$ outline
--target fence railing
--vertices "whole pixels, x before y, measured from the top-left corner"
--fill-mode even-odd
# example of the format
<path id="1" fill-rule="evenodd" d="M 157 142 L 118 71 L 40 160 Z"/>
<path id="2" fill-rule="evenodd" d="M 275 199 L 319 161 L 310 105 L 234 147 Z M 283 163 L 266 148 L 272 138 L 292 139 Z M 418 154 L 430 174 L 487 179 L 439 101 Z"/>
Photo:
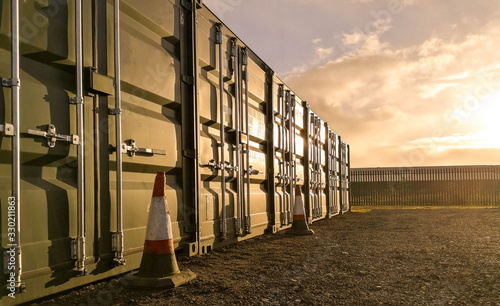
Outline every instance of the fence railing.
<path id="1" fill-rule="evenodd" d="M 488 206 L 500 206 L 500 165 L 493 166 L 455 166 L 400 168 L 351 168 L 351 193 L 350 198 L 352 206 Z"/>

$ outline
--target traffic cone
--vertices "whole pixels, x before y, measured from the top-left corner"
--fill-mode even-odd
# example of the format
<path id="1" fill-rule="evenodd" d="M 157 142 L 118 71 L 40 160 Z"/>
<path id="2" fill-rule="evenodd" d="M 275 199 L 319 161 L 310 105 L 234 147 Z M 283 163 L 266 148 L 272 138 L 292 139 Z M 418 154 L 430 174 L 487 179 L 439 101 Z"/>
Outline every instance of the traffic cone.
<path id="1" fill-rule="evenodd" d="M 308 228 L 308 225 L 306 221 L 306 217 L 302 197 L 300 186 L 297 185 L 295 190 L 296 198 L 294 210 L 293 221 L 291 230 L 289 234 L 300 235 L 310 235 L 314 234 L 314 231 Z"/>
<path id="2" fill-rule="evenodd" d="M 180 271 L 177 264 L 174 249 L 172 228 L 170 214 L 165 196 L 165 172 L 158 172 L 155 180 L 152 198 L 149 210 L 143 254 L 141 264 L 138 273 L 132 276 L 125 277 L 122 282 L 130 287 L 147 289 L 150 288 L 172 288 L 183 284 L 195 278 L 195 274 L 189 270 Z"/>

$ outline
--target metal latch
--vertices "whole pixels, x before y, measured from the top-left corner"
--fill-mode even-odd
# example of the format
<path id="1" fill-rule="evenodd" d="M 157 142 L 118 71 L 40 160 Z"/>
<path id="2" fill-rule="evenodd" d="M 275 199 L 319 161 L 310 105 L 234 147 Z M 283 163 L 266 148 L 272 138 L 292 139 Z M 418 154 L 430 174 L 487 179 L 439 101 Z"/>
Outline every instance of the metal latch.
<path id="1" fill-rule="evenodd" d="M 264 172 L 259 170 L 253 169 L 254 168 L 251 164 L 247 170 L 245 170 L 245 174 L 254 175 L 262 174 Z"/>
<path id="2" fill-rule="evenodd" d="M 231 171 L 238 172 L 238 168 L 237 166 L 233 166 L 229 161 L 225 161 L 225 170 L 229 173 Z"/>
<path id="3" fill-rule="evenodd" d="M 20 88 L 20 79 L 6 78 L 2 78 L 2 84 L 4 87 L 8 87 L 19 86 Z"/>
<path id="4" fill-rule="evenodd" d="M 4 124 L 0 124 L 0 133 L 2 133 L 6 136 L 14 136 L 15 134 L 14 125 L 12 124 L 6 123 Z"/>
<path id="5" fill-rule="evenodd" d="M 211 168 L 209 169 L 213 172 L 216 170 L 220 169 L 224 169 L 224 166 L 220 164 L 217 163 L 215 159 L 211 159 L 208 163 L 209 164 L 204 165 L 200 165 L 200 167 L 207 168 Z"/>
<path id="6" fill-rule="evenodd" d="M 123 153 L 127 153 L 128 156 L 133 157 L 137 154 L 159 155 L 166 155 L 166 151 L 164 150 L 155 149 L 147 148 L 141 148 L 137 147 L 134 139 L 129 139 L 131 140 L 126 140 L 126 142 L 121 144 L 121 152 Z"/>
<path id="7" fill-rule="evenodd" d="M 56 132 L 56 128 L 53 124 L 49 124 L 47 128 L 47 132 L 36 130 L 29 129 L 28 134 L 36 136 L 39 136 L 47 138 L 47 145 L 51 148 L 55 147 L 56 142 L 57 140 L 72 143 L 70 144 L 78 145 L 79 143 L 79 136 L 77 135 L 65 135 L 57 134 Z"/>

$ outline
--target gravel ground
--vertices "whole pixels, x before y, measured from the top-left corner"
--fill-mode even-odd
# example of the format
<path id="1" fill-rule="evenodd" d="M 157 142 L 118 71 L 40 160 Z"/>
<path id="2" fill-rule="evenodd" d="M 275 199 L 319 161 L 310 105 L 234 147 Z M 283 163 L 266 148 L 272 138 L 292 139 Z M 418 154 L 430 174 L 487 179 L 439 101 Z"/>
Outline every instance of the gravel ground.
<path id="1" fill-rule="evenodd" d="M 399 210 L 395 209 L 363 210 L 359 210 L 332 219 L 315 222 L 311 227 L 316 233 L 311 236 L 292 236 L 282 232 L 257 238 L 213 251 L 208 255 L 189 258 L 179 256 L 178 261 L 181 268 L 188 268 L 197 274 L 197 278 L 189 284 L 170 290 L 157 291 L 124 289 L 117 280 L 106 281 L 84 287 L 67 294 L 37 303 L 41 305 L 220 305 L 291 305 L 295 304 L 316 305 L 449 305 L 500 305 L 500 209 L 439 209 Z"/>

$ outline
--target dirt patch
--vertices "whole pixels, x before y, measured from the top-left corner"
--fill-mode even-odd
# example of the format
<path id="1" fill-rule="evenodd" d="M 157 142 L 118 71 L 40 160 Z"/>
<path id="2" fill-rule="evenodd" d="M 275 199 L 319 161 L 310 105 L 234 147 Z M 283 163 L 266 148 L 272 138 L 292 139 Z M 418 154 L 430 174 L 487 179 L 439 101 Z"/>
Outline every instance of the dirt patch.
<path id="1" fill-rule="evenodd" d="M 180 257 L 178 261 L 181 268 L 188 268 L 197 274 L 197 278 L 189 284 L 172 290 L 157 291 L 124 289 L 116 280 L 90 285 L 57 298 L 44 301 L 40 305 L 126 305 L 131 304 L 182 305 L 192 304 L 203 305 L 239 304 L 252 305 L 286 305 L 295 304 L 318 305 L 327 304 L 368 305 L 379 304 L 398 305 L 435 304 L 500 305 L 500 209 L 482 209 L 396 210 L 392 209 L 349 213 L 332 219 L 316 222 L 311 226 L 316 234 L 312 236 L 292 236 L 282 233 L 260 237 L 211 252 L 208 256 Z"/>

